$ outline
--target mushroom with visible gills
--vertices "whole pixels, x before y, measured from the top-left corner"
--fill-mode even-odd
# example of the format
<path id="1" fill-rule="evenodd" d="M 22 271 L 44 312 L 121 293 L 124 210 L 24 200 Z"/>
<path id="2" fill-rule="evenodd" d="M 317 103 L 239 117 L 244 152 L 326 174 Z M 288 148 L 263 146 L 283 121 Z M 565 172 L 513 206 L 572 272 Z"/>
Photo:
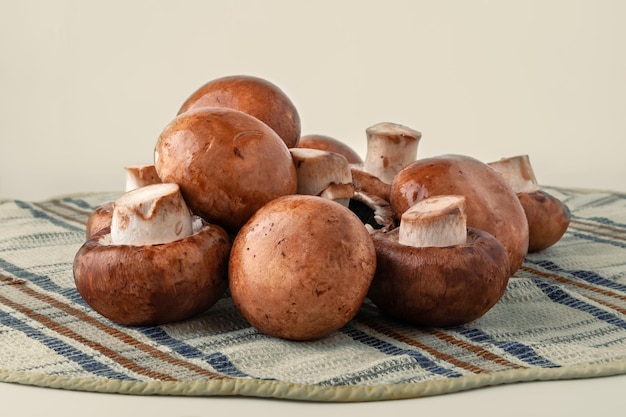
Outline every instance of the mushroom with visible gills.
<path id="1" fill-rule="evenodd" d="M 526 215 L 529 227 L 529 243 L 528 252 L 533 253 L 546 249 L 559 241 L 568 228 L 571 218 L 570 209 L 559 199 L 540 189 L 528 155 L 519 155 L 487 163 L 504 177 L 518 197 Z"/>
<path id="2" fill-rule="evenodd" d="M 176 184 L 162 183 L 139 188 L 121 195 L 114 203 L 113 220 L 110 227 L 99 231 L 81 246 L 74 257 L 73 270 L 75 285 L 82 298 L 96 311 L 114 322 L 125 325 L 157 325 L 183 320 L 208 309 L 222 296 L 227 287 L 227 265 L 231 244 L 230 236 L 219 226 L 206 223 L 200 218 L 191 214 L 187 208 Z"/>
<path id="3" fill-rule="evenodd" d="M 377 253 L 377 269 L 367 296 L 383 313 L 415 325 L 430 327 L 444 327 L 462 324 L 480 318 L 497 303 L 506 289 L 509 277 L 509 260 L 504 246 L 494 237 L 486 232 L 466 226 L 465 197 L 456 195 L 441 195 L 422 200 L 410 208 L 402 215 L 399 227 L 387 232 L 376 230 L 371 234 Z"/>

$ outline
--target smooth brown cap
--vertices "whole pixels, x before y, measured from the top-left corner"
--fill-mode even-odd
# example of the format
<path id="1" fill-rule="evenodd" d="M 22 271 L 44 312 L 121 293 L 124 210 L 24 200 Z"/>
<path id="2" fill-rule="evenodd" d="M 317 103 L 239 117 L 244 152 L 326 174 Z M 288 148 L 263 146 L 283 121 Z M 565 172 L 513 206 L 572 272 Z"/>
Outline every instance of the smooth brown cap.
<path id="1" fill-rule="evenodd" d="M 364 299 L 374 274 L 376 261 L 375 249 L 368 232 L 358 218 L 345 206 L 321 197 L 305 195 L 282 196 L 262 208 L 242 227 L 233 244 L 229 265 L 229 283 L 231 296 L 238 309 L 251 325 L 261 332 L 276 337 L 297 340 L 308 340 L 323 337 L 339 329 L 355 316 Z"/>
<path id="2" fill-rule="evenodd" d="M 236 109 L 252 115 L 265 123 L 277 133 L 289 148 L 296 147 L 300 139 L 301 123 L 297 109 L 289 97 L 276 85 L 262 78 L 244 75 L 233 75 L 212 80 L 198 88 L 182 105 L 178 112 L 180 114 L 192 109 L 203 107 L 226 107 Z"/>
<path id="3" fill-rule="evenodd" d="M 230 237 L 223 229 L 215 225 L 205 225 L 193 235 L 166 244 L 137 246 L 106 244 L 109 230 L 105 228 L 83 244 L 75 255 L 73 269 L 75 285 L 82 298 L 97 312 L 115 322 L 126 325 L 156 325 L 183 320 L 208 309 L 222 296 L 227 287 L 227 265 L 231 242 Z"/>
<path id="4" fill-rule="evenodd" d="M 319 134 L 310 134 L 308 135 L 303 135 L 300 139 L 298 147 L 305 148 L 309 148 L 323 150 L 337 153 L 342 155 L 352 164 L 362 164 L 364 159 L 352 148 L 345 143 L 337 139 L 330 136 Z"/>
<path id="5" fill-rule="evenodd" d="M 211 107 L 194 109 L 181 114 L 165 127 L 155 146 L 155 165 L 161 181 L 177 183 L 185 200 L 193 213 L 225 228 L 232 233 L 245 223 L 254 212 L 271 200 L 282 195 L 295 194 L 297 189 L 297 175 L 289 150 L 274 131 L 254 117 L 235 109 Z"/>
<path id="6" fill-rule="evenodd" d="M 518 193 L 518 196 L 525 212 L 529 227 L 529 247 L 528 251 L 532 253 L 541 251 L 553 245 L 560 240 L 568 228 L 571 218 L 570 209 L 558 199 L 542 190 L 529 193 Z"/>

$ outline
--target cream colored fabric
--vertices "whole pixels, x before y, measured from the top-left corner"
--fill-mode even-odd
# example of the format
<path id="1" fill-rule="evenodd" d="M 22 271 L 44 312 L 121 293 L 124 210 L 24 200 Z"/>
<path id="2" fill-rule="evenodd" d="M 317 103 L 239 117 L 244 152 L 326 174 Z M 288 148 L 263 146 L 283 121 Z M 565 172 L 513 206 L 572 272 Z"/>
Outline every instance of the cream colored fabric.
<path id="1" fill-rule="evenodd" d="M 95 207 L 116 197 L 115 193 L 73 195 L 38 203 L 0 199 L 0 381 L 76 390 L 146 395 L 241 396 L 270 397 L 312 401 L 376 401 L 437 395 L 500 384 L 524 381 L 605 376 L 626 373 L 626 196 L 603 191 L 545 188 L 568 205 L 573 213 L 570 228 L 560 242 L 542 253 L 529 255 L 498 304 L 483 317 L 467 325 L 444 329 L 420 329 L 382 316 L 372 304 L 366 301 L 356 318 L 343 328 L 320 341 L 292 342 L 261 335 L 239 315 L 227 294 L 207 312 L 184 322 L 156 327 L 131 328 L 113 324 L 88 307 L 74 288 L 71 267 L 74 255 L 83 242 L 86 218 Z"/>

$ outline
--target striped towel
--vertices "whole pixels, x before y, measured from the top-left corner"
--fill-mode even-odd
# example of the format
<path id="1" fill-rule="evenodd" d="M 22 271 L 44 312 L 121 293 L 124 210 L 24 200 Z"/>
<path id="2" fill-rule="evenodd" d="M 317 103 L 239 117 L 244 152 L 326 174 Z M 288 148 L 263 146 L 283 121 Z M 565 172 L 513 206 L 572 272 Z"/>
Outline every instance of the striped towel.
<path id="1" fill-rule="evenodd" d="M 566 203 L 573 213 L 569 230 L 556 245 L 541 253 L 529 255 L 498 304 L 483 317 L 466 325 L 443 329 L 419 329 L 381 316 L 373 305 L 366 301 L 355 319 L 338 331 L 320 341 L 296 342 L 266 337 L 247 325 L 227 295 L 206 312 L 185 322 L 154 327 L 126 327 L 113 324 L 86 305 L 74 287 L 71 266 L 76 251 L 84 241 L 85 221 L 94 207 L 118 197 L 118 193 L 79 194 L 37 203 L 5 199 L 0 201 L 0 381 L 88 391 L 136 394 L 190 395 L 236 395 L 318 401 L 370 401 L 437 395 L 497 384 L 548 379 L 582 378 L 626 373 L 626 195 L 595 190 L 544 189 Z"/>

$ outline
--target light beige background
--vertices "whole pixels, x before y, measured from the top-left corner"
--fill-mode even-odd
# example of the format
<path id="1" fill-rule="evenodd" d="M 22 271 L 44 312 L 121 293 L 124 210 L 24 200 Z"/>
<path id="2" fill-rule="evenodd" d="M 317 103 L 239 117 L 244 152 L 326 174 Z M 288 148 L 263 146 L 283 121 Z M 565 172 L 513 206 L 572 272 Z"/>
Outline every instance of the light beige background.
<path id="1" fill-rule="evenodd" d="M 364 154 L 366 127 L 382 121 L 401 123 L 423 132 L 419 157 L 450 153 L 466 154 L 487 161 L 520 154 L 529 154 L 540 182 L 545 185 L 626 190 L 626 164 L 623 157 L 626 139 L 626 1 L 592 1 L 329 1 L 302 2 L 292 1 L 20 1 L 0 0 L 0 196 L 35 200 L 66 193 L 123 189 L 123 165 L 153 161 L 153 148 L 159 134 L 191 92 L 210 79 L 233 74 L 259 75 L 277 84 L 291 97 L 301 114 L 303 133 L 326 133 L 345 141 Z"/>
<path id="2" fill-rule="evenodd" d="M 366 127 L 382 121 L 400 122 L 423 132 L 419 157 L 450 153 L 466 154 L 487 161 L 519 154 L 529 154 L 541 184 L 626 191 L 626 165 L 624 159 L 626 136 L 626 0 L 420 1 L 339 1 L 335 0 L 299 1 L 140 1 L 0 0 L 0 197 L 36 200 L 74 192 L 123 190 L 123 165 L 150 161 L 157 136 L 192 91 L 211 78 L 240 73 L 262 76 L 284 88 L 299 109 L 305 133 L 325 133 L 344 140 L 364 154 Z M 422 399 L 368 404 L 315 404 L 253 399 L 142 397 L 91 394 L 0 384 L 1 407 L 15 415 L 103 415 L 201 416 L 252 413 L 256 415 L 361 415 L 401 414 L 489 416 L 571 416 L 610 415 L 620 405 L 626 376 L 585 380 L 526 383 Z"/>

